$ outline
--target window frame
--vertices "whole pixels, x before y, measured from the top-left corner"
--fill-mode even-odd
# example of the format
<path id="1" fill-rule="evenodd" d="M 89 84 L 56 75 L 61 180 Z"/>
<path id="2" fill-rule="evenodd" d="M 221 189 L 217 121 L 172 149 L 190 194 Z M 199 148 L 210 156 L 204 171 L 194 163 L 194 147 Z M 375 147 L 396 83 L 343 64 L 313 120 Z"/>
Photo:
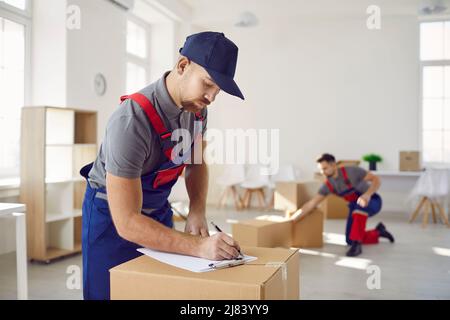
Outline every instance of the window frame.
<path id="1" fill-rule="evenodd" d="M 26 0 L 26 10 L 21 10 L 5 3 L 0 2 L 0 17 L 22 25 L 24 26 L 25 55 L 24 68 L 24 105 L 30 105 L 31 99 L 31 49 L 32 21 L 31 17 L 32 7 L 32 3 L 30 0 Z M 0 180 L 8 180 L 15 179 L 20 177 L 20 161 L 18 165 L 12 172 L 11 168 L 0 168 Z"/>
<path id="2" fill-rule="evenodd" d="M 450 59 L 446 60 L 422 60 L 421 56 L 421 52 L 420 31 L 422 23 L 439 22 L 446 22 L 450 23 L 450 16 L 437 16 L 432 18 L 428 17 L 419 19 L 419 48 L 418 52 L 419 64 L 419 101 L 420 107 L 419 126 L 419 142 L 420 148 L 422 155 L 423 160 L 422 162 L 424 167 L 433 166 L 450 165 L 450 160 L 445 162 L 443 158 L 442 161 L 425 161 L 425 151 L 423 138 L 424 130 L 423 125 L 424 111 L 423 80 L 424 68 L 428 67 L 433 66 L 443 67 L 450 66 Z M 442 143 L 442 151 L 444 150 L 444 146 Z"/>
<path id="3" fill-rule="evenodd" d="M 0 1 L 0 11 L 4 10 L 8 11 L 14 15 L 23 17 L 27 19 L 31 19 L 32 13 L 32 1 L 28 0 L 25 0 L 26 5 L 26 9 L 22 10 L 14 6 L 8 4 L 4 2 Z"/>
<path id="4" fill-rule="evenodd" d="M 136 65 L 145 69 L 146 73 L 146 79 L 147 84 L 150 80 L 150 69 L 151 65 L 150 56 L 151 34 L 151 25 L 135 15 L 131 13 L 127 15 L 126 22 L 126 28 L 128 28 L 128 21 L 129 21 L 145 29 L 146 33 L 146 57 L 142 58 L 133 54 L 128 52 L 127 47 L 128 36 L 128 32 L 126 29 L 126 35 L 127 33 L 126 40 L 125 49 L 126 59 L 125 64 L 126 76 L 126 80 L 128 76 L 127 65 L 128 63 L 132 63 Z M 128 83 L 126 83 L 125 86 L 128 87 Z M 131 94 L 129 91 L 127 94 Z"/>

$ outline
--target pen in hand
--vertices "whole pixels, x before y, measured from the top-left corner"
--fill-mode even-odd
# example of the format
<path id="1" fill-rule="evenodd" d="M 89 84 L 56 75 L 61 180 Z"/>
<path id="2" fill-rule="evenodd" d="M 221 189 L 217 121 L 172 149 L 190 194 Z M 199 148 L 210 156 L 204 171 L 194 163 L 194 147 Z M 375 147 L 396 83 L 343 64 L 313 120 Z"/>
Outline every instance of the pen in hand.
<path id="1" fill-rule="evenodd" d="M 210 223 L 211 223 L 218 232 L 223 232 L 215 223 L 211 221 Z M 241 252 L 239 248 L 238 251 L 240 255 L 240 256 L 234 259 L 239 260 L 243 258 L 243 254 Z"/>

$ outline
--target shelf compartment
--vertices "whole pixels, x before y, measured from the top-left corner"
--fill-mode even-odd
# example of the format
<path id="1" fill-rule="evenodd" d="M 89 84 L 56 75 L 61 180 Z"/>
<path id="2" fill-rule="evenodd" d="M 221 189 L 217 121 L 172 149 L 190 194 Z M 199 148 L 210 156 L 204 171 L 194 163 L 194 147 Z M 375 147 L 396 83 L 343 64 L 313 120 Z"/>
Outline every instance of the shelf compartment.
<path id="1" fill-rule="evenodd" d="M 47 223 L 46 234 L 47 239 L 46 243 L 48 248 L 63 249 L 61 250 L 74 251 L 74 222 L 72 218 L 70 219 L 61 220 Z"/>
<path id="2" fill-rule="evenodd" d="M 97 113 L 93 112 L 83 111 L 77 110 L 75 113 L 75 138 L 74 142 L 77 144 L 81 143 L 82 144 L 95 144 L 97 140 Z"/>
<path id="3" fill-rule="evenodd" d="M 75 112 L 72 110 L 66 110 L 62 108 L 48 108 L 46 114 L 46 144 L 74 144 L 74 132 Z"/>
<path id="4" fill-rule="evenodd" d="M 73 163 L 73 146 L 46 146 L 46 150 L 45 167 L 46 172 L 45 179 L 50 181 L 69 180 L 73 178 L 73 171 L 72 167 Z"/>
<path id="5" fill-rule="evenodd" d="M 81 251 L 82 243 L 82 217 L 80 216 L 74 218 L 74 250 L 77 251 Z"/>
<path id="6" fill-rule="evenodd" d="M 67 217 L 72 217 L 74 214 L 74 209 L 73 205 L 74 201 L 74 187 L 73 183 L 63 183 L 59 184 L 46 184 L 46 222 L 53 221 L 61 220 Z"/>
<path id="7" fill-rule="evenodd" d="M 73 171 L 72 175 L 75 177 L 81 177 L 79 172 L 83 166 L 94 161 L 97 155 L 97 146 L 93 144 L 75 144 L 73 147 Z"/>

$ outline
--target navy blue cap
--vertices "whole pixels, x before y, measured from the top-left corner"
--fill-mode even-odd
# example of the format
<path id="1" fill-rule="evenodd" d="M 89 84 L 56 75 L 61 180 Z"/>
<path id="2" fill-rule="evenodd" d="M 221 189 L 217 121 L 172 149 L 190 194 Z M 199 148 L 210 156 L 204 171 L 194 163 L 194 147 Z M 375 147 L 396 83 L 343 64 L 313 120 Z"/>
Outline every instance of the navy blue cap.
<path id="1" fill-rule="evenodd" d="M 238 54 L 238 48 L 231 40 L 227 39 L 223 33 L 213 32 L 201 32 L 187 37 L 184 46 L 179 50 L 180 54 L 188 58 L 194 62 L 202 66 L 208 73 L 219 87 L 222 90 L 234 96 L 239 97 L 244 100 L 244 96 L 233 79 L 235 74 Z"/>

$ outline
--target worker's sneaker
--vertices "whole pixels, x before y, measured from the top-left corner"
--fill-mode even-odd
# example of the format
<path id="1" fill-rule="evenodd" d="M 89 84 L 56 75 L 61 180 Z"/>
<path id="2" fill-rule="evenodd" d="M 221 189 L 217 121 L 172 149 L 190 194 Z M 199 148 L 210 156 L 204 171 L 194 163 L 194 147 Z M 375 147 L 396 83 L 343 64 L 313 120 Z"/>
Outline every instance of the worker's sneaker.
<path id="1" fill-rule="evenodd" d="M 378 230 L 380 238 L 381 237 L 383 237 L 389 239 L 390 242 L 393 243 L 394 243 L 395 240 L 392 234 L 386 230 L 386 228 L 383 223 L 380 222 L 376 227 L 376 230 Z"/>
<path id="2" fill-rule="evenodd" d="M 362 252 L 362 247 L 361 243 L 357 241 L 353 241 L 351 246 L 349 250 L 347 251 L 346 255 L 350 257 L 354 257 L 360 255 Z"/>

